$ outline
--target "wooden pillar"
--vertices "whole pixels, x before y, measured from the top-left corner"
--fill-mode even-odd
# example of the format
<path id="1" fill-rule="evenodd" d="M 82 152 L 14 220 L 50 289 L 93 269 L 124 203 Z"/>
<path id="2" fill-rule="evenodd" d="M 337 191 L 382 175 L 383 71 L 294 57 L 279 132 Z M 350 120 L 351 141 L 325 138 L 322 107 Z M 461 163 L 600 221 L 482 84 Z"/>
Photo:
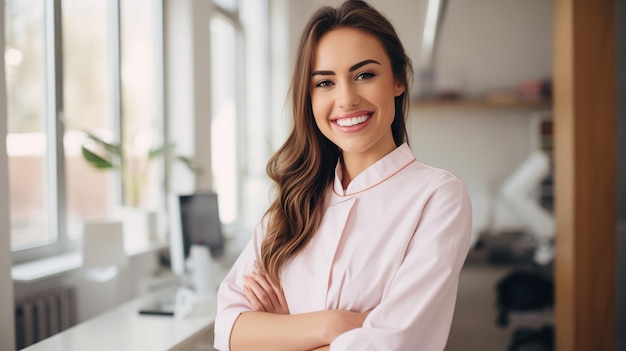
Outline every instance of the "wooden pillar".
<path id="1" fill-rule="evenodd" d="M 554 90 L 556 219 L 557 223 L 555 272 L 556 276 L 556 300 L 555 313 L 556 349 L 562 351 L 615 350 L 615 261 L 616 219 L 615 209 L 615 91 L 614 0 L 554 0 Z"/>

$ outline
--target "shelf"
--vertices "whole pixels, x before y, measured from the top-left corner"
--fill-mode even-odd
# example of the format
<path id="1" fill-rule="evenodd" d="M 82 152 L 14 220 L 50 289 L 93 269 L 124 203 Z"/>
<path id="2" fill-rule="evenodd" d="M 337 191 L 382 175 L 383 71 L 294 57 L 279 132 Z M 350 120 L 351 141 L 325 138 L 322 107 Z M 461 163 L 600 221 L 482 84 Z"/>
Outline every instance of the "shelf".
<path id="1" fill-rule="evenodd" d="M 522 109 L 545 110 L 549 110 L 553 107 L 550 101 L 505 101 L 499 102 L 477 99 L 464 99 L 460 100 L 411 100 L 411 109 L 415 110 L 422 109 L 457 109 L 462 110 L 467 109 L 478 110 L 482 109 L 486 110 L 497 109 Z"/>

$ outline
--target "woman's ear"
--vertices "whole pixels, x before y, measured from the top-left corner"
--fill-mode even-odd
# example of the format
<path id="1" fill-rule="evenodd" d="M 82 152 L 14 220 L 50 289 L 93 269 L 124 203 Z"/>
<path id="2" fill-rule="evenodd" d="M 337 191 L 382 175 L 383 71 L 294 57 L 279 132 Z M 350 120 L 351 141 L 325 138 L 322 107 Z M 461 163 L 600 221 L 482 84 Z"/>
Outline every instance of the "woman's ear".
<path id="1" fill-rule="evenodd" d="M 405 86 L 401 81 L 397 80 L 394 87 L 394 95 L 397 97 L 401 95 L 405 90 Z"/>

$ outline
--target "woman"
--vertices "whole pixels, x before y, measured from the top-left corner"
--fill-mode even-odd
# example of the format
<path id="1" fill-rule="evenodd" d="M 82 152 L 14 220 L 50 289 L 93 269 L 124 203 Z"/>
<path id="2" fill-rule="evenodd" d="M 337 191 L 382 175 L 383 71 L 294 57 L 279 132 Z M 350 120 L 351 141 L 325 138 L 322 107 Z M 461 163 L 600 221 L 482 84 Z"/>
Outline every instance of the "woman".
<path id="1" fill-rule="evenodd" d="M 300 42 L 292 85 L 293 128 L 287 140 L 270 160 L 267 169 L 276 189 L 275 198 L 249 243 L 221 285 L 218 294 L 218 311 L 215 328 L 215 346 L 221 350 L 444 350 L 455 304 L 459 273 L 469 249 L 471 218 L 470 201 L 464 184 L 451 173 L 417 162 L 408 146 L 405 122 L 408 103 L 408 77 L 411 73 L 411 63 L 391 24 L 379 13 L 363 1 L 347 1 L 337 9 L 325 7 L 317 11 L 306 26 Z"/>

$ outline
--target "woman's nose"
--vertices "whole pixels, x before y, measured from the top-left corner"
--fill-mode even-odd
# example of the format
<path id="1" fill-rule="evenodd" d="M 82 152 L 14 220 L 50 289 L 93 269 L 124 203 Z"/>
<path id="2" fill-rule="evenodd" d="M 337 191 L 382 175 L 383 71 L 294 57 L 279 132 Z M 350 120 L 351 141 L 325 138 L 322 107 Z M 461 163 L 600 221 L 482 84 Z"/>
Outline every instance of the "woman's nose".
<path id="1" fill-rule="evenodd" d="M 342 84 L 338 90 L 338 94 L 337 100 L 340 108 L 350 108 L 358 105 L 360 101 L 360 98 L 357 91 L 356 91 L 355 87 L 350 84 Z"/>

